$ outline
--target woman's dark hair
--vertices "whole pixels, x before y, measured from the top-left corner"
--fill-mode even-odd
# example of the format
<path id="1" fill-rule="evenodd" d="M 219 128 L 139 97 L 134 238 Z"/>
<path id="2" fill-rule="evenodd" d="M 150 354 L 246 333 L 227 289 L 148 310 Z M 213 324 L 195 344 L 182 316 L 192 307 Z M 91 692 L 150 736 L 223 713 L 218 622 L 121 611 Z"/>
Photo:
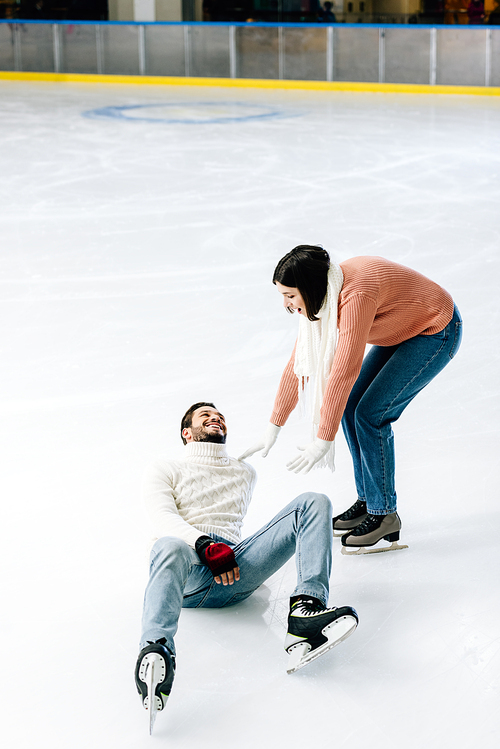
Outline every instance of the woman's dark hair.
<path id="1" fill-rule="evenodd" d="M 213 403 L 205 402 L 199 402 L 192 405 L 186 412 L 182 418 L 181 422 L 181 438 L 184 444 L 187 444 L 187 442 L 183 436 L 182 431 L 186 428 L 190 428 L 192 425 L 192 417 L 194 413 L 198 408 L 204 407 L 210 407 L 216 409 L 216 407 Z"/>
<path id="2" fill-rule="evenodd" d="M 274 284 L 279 283 L 285 286 L 298 289 L 305 303 L 308 320 L 314 321 L 318 320 L 317 315 L 325 299 L 327 291 L 327 278 L 330 265 L 329 253 L 319 246 L 299 245 L 292 250 L 280 260 L 274 272 L 273 279 Z M 287 307 L 288 312 L 292 311 Z"/>

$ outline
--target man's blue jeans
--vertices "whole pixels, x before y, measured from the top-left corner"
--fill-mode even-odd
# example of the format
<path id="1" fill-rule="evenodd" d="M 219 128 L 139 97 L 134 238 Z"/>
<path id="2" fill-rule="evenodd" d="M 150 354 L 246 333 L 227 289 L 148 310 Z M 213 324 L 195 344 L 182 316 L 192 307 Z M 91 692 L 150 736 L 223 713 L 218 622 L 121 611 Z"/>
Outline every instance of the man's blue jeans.
<path id="1" fill-rule="evenodd" d="M 150 576 L 145 595 L 140 648 L 161 638 L 165 638 L 169 649 L 175 654 L 174 641 L 179 616 L 182 607 L 196 608 L 201 607 L 217 608 L 235 604 L 247 598 L 267 579 L 285 564 L 292 556 L 296 554 L 297 585 L 292 595 L 310 595 L 320 600 L 326 605 L 328 601 L 332 553 L 332 509 L 330 501 L 324 494 L 304 493 L 295 499 L 259 531 L 236 545 L 221 537 L 214 536 L 214 540 L 226 543 L 233 549 L 240 572 L 240 580 L 231 585 L 216 584 L 209 568 L 201 562 L 196 552 L 181 539 L 174 537 L 164 537 L 157 540 L 152 549 L 150 561 Z"/>
<path id="2" fill-rule="evenodd" d="M 366 501 L 368 512 L 375 515 L 385 515 L 396 511 L 394 436 L 392 425 L 411 401 L 451 360 L 459 349 L 462 335 L 462 321 L 456 306 L 453 318 L 441 332 L 433 335 L 419 335 L 398 345 L 389 347 L 373 346 L 365 358 L 358 378 L 353 387 L 344 412 L 342 424 L 353 461 L 356 486 L 359 499 Z"/>

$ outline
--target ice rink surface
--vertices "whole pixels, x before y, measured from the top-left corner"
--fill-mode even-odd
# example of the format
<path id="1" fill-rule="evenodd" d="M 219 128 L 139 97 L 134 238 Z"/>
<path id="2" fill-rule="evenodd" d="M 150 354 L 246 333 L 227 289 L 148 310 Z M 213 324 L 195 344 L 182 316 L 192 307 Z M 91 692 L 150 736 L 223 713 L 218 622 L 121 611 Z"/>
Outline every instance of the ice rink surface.
<path id="1" fill-rule="evenodd" d="M 1 731 L 8 749 L 83 749 L 313 747 L 436 749 L 441 746 L 494 748 L 499 741 L 499 379 L 500 99 L 493 97 L 440 96 L 0 82 L 0 161 L 2 361 L 2 655 Z M 343 557 L 336 540 L 330 602 L 355 606 L 361 622 L 353 637 L 299 673 L 287 677 L 283 646 L 288 598 L 295 582 L 293 560 L 244 604 L 225 610 L 184 610 L 177 638 L 178 668 L 172 696 L 151 737 L 133 680 L 150 536 L 139 492 L 145 465 L 160 455 L 182 455 L 177 423 L 192 401 L 213 400 L 228 418 L 228 453 L 238 455 L 258 437 L 267 423 L 281 372 L 293 347 L 298 319 L 285 314 L 270 277 L 278 259 L 298 243 L 322 243 L 338 261 L 357 255 L 380 255 L 411 266 L 445 286 L 454 297 L 464 317 L 464 339 L 459 355 L 405 412 L 395 428 L 399 506 L 408 550 L 355 558 Z M 244 531 L 248 536 L 298 493 L 310 489 L 328 493 L 338 514 L 355 501 L 350 457 L 342 435 L 337 439 L 337 471 L 295 476 L 284 465 L 310 436 L 307 424 L 294 414 L 268 457 L 250 459 L 260 475 Z"/>

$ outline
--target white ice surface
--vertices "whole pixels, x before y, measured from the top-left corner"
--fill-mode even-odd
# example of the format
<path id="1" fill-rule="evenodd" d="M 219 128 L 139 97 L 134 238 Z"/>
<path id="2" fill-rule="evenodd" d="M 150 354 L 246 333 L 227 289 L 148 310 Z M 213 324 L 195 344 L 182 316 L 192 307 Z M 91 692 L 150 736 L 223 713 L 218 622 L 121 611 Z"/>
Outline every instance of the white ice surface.
<path id="1" fill-rule="evenodd" d="M 121 749 L 157 746 L 212 749 L 316 746 L 380 749 L 398 744 L 406 749 L 499 746 L 499 519 L 498 422 L 499 378 L 500 100 L 493 97 L 428 96 L 1 82 L 0 159 L 2 366 L 2 532 L 0 545 L 2 578 L 1 731 L 8 749 Z M 294 342 L 297 320 L 286 315 L 270 278 L 277 259 L 299 242 L 322 243 L 338 261 L 359 254 L 378 254 L 414 267 L 449 289 L 464 316 L 464 343 L 456 359 L 407 410 L 396 427 L 398 495 L 407 551 L 363 557 L 343 557 L 336 541 L 330 603 L 356 606 L 361 626 L 350 639 L 303 671 L 287 677 L 283 645 L 287 598 L 294 585 L 293 561 L 244 604 L 223 611 L 183 611 L 177 637 L 178 671 L 166 713 L 159 715 L 152 739 L 133 681 L 150 536 L 138 493 L 144 466 L 159 454 L 181 455 L 178 421 L 187 406 L 199 399 L 213 400 L 228 418 L 230 454 L 237 455 L 260 435 L 268 419 L 278 381 Z M 269 458 L 254 457 L 259 479 L 245 529 L 252 533 L 295 495 L 309 488 L 327 493 L 340 513 L 355 497 L 350 459 L 342 435 L 337 442 L 337 473 L 289 474 L 283 464 L 309 436 L 308 427 L 294 414 Z M 82 114 L 113 105 L 122 118 Z"/>

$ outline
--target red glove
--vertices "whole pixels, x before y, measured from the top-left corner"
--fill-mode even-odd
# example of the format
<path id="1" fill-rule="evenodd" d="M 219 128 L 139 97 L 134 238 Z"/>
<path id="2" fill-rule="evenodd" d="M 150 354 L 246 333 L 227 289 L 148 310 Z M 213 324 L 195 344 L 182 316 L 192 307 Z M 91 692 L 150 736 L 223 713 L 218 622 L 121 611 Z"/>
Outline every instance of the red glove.
<path id="1" fill-rule="evenodd" d="M 237 565 L 234 552 L 227 544 L 219 542 L 214 542 L 207 537 L 201 537 L 196 543 L 195 547 L 199 557 L 209 568 L 215 577 L 223 573 L 233 570 Z"/>

